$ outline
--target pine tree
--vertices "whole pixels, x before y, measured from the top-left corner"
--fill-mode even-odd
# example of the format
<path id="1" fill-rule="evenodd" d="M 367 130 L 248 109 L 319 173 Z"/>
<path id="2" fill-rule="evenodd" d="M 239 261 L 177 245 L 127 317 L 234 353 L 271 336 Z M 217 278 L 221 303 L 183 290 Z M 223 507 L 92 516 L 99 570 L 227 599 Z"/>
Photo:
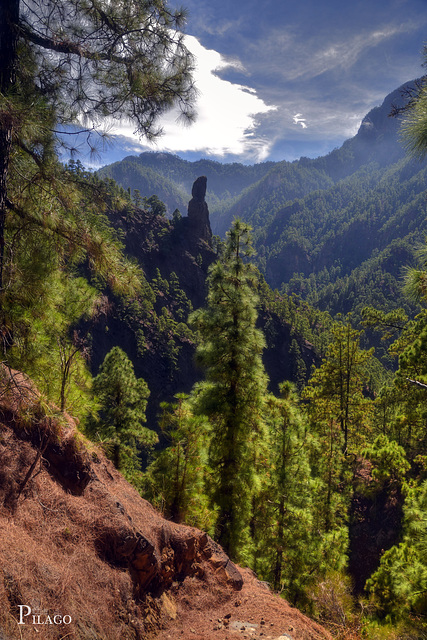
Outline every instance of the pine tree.
<path id="1" fill-rule="evenodd" d="M 133 122 L 139 134 L 152 138 L 158 134 L 157 120 L 162 113 L 174 106 L 178 107 L 184 117 L 192 119 L 194 94 L 192 78 L 192 58 L 185 46 L 181 29 L 186 18 L 183 11 L 170 11 L 163 0 L 122 0 L 112 3 L 105 0 L 7 0 L 0 2 L 0 208 L 0 296 L 10 281 L 4 271 L 8 255 L 7 227 L 20 220 L 56 234 L 58 238 L 66 240 L 71 247 L 82 246 L 99 265 L 105 260 L 106 252 L 103 246 L 112 246 L 104 238 L 100 243 L 96 218 L 88 216 L 82 202 L 76 202 L 76 196 L 82 181 L 80 176 L 64 171 L 57 161 L 55 149 L 66 136 L 65 126 L 81 120 L 87 129 L 89 145 L 93 149 L 91 128 L 107 117 L 126 118 Z M 80 226 L 78 216 L 67 215 L 71 209 L 82 214 Z M 20 176 L 15 186 L 10 182 L 15 174 Z M 97 189 L 92 189 L 92 201 Z"/>
<path id="2" fill-rule="evenodd" d="M 402 542 L 385 551 L 381 559 L 380 566 L 367 582 L 367 590 L 372 596 L 378 612 L 394 620 L 404 618 L 411 613 L 421 615 L 419 621 L 413 616 L 413 623 L 418 622 L 422 628 L 422 621 L 426 611 L 427 601 L 427 480 L 420 485 L 406 487 L 406 497 L 404 507 L 404 520 Z"/>
<path id="3" fill-rule="evenodd" d="M 129 479 L 135 471 L 141 469 L 138 457 L 138 446 L 145 447 L 150 447 L 156 443 L 158 439 L 156 433 L 143 426 L 145 419 L 145 412 L 149 391 L 146 383 L 142 378 L 136 379 L 132 363 L 123 351 L 118 347 L 113 347 L 105 357 L 98 374 L 94 379 L 93 384 L 94 392 L 99 400 L 101 417 L 99 424 L 92 427 L 111 451 L 111 457 L 116 468 L 124 472 Z"/>
<path id="4" fill-rule="evenodd" d="M 304 393 L 305 397 L 310 400 L 310 409 L 314 419 L 321 418 L 321 412 L 328 423 L 330 418 L 340 428 L 342 453 L 347 456 L 350 446 L 363 441 L 363 437 L 369 427 L 368 419 L 370 402 L 364 395 L 368 379 L 367 365 L 372 357 L 373 349 L 366 351 L 362 350 L 359 345 L 361 332 L 352 329 L 350 323 L 344 324 L 338 323 L 333 330 L 333 340 L 320 367 L 315 370 Z"/>
<path id="5" fill-rule="evenodd" d="M 108 185 L 94 179 L 74 166 L 65 168 L 52 160 L 51 168 L 55 175 L 51 181 L 47 179 L 48 175 L 27 157 L 14 153 L 12 164 L 17 171 L 9 176 L 8 185 L 10 195 L 19 206 L 16 215 L 8 216 L 5 232 L 6 243 L 3 268 L 3 289 L 0 293 L 0 321 L 3 356 L 11 366 L 21 369 L 34 376 L 38 384 L 43 376 L 51 383 L 53 368 L 47 364 L 47 370 L 37 366 L 35 358 L 44 358 L 46 363 L 48 350 L 54 353 L 59 345 L 66 380 L 71 356 L 75 363 L 79 354 L 72 355 L 77 342 L 70 343 L 71 332 L 76 329 L 86 312 L 80 304 L 81 316 L 77 317 L 73 307 L 75 296 L 85 298 L 88 287 L 81 278 L 75 279 L 76 271 L 87 274 L 100 288 L 107 283 L 115 293 L 138 295 L 146 283 L 141 269 L 123 256 L 123 247 L 106 214 L 106 206 L 123 206 Z M 56 390 L 48 398 L 57 404 L 58 398 Z M 60 404 L 65 407 L 63 392 Z"/>
<path id="6" fill-rule="evenodd" d="M 305 383 L 307 371 L 306 370 L 306 366 L 301 354 L 301 350 L 295 338 L 293 338 L 291 344 L 289 351 L 290 356 L 292 361 L 292 379 L 294 380 L 298 390 L 301 391 Z"/>
<path id="7" fill-rule="evenodd" d="M 403 141 L 409 153 L 413 156 L 421 159 L 425 158 L 427 151 L 427 78 L 425 75 L 417 84 L 415 88 L 411 93 L 409 103 L 401 110 L 397 109 L 397 113 L 403 110 L 404 118 L 401 129 Z M 427 45 L 424 48 L 424 60 L 427 64 Z"/>
<path id="8" fill-rule="evenodd" d="M 206 370 L 206 381 L 198 394 L 199 411 L 208 417 L 211 425 L 211 438 L 209 454 L 209 463 L 212 470 L 212 482 L 211 499 L 218 511 L 216 537 L 223 547 L 235 560 L 243 559 L 249 548 L 249 529 L 252 516 L 252 502 L 257 489 L 257 472 L 263 452 L 265 433 L 264 407 L 267 388 L 267 377 L 264 371 L 261 356 L 265 344 L 262 332 L 256 328 L 258 298 L 256 294 L 257 274 L 253 266 L 245 260 L 252 254 L 250 227 L 237 219 L 227 235 L 227 243 L 222 256 L 211 268 L 208 279 L 209 287 L 207 307 L 194 313 L 190 320 L 200 333 L 201 342 L 197 350 L 197 360 Z"/>
<path id="9" fill-rule="evenodd" d="M 316 488 L 316 483 L 311 476 L 309 458 L 312 444 L 311 437 L 307 432 L 307 424 L 298 408 L 296 393 L 291 382 L 285 382 L 280 387 L 280 399 L 269 395 L 268 404 L 268 421 L 270 429 L 268 453 L 268 462 L 261 492 L 257 498 L 254 522 L 256 545 L 255 570 L 277 590 L 285 593 L 287 599 L 295 603 L 307 587 L 318 576 L 316 571 L 321 551 L 318 533 L 314 529 L 313 515 L 314 511 L 313 498 Z"/>
<path id="10" fill-rule="evenodd" d="M 164 438 L 168 443 L 167 447 L 155 455 L 144 476 L 143 485 L 143 495 L 157 506 L 169 518 L 176 522 L 182 522 L 208 530 L 212 522 L 213 516 L 209 509 L 204 483 L 207 470 L 207 426 L 204 417 L 194 415 L 191 396 L 184 394 L 177 394 L 175 403 L 161 403 L 160 427 Z"/>
<path id="11" fill-rule="evenodd" d="M 334 339 L 328 348 L 323 362 L 314 372 L 302 395 L 306 402 L 311 431 L 317 442 L 310 460 L 313 473 L 318 482 L 316 505 L 314 516 L 315 528 L 322 532 L 323 564 L 325 568 L 342 569 L 345 564 L 348 541 L 348 510 L 352 493 L 350 464 L 365 441 L 370 429 L 370 417 L 372 410 L 372 401 L 364 396 L 367 380 L 367 364 L 372 356 L 372 351 L 364 351 L 359 347 L 360 332 L 353 330 L 349 324 L 338 324 L 333 330 Z"/>
<path id="12" fill-rule="evenodd" d="M 427 481 L 405 485 L 403 478 L 409 467 L 402 448 L 382 434 L 366 452 L 374 464 L 374 486 L 403 484 L 405 494 L 403 530 L 400 543 L 385 551 L 379 567 L 367 582 L 366 587 L 379 614 L 395 624 L 396 620 L 406 618 L 414 636 L 421 637 L 425 634 L 425 614 L 427 607 Z M 393 388 L 385 395 L 392 408 L 384 427 L 395 440 L 406 448 L 406 453 L 423 467 L 425 463 L 424 451 L 427 438 L 425 430 L 427 378 L 426 352 L 427 346 L 426 311 L 424 310 L 413 320 L 406 323 L 400 336 L 390 348 L 390 352 L 399 356 L 399 367 Z M 410 101 L 402 110 L 405 116 L 402 127 L 403 140 L 410 154 L 419 159 L 425 158 L 427 151 L 427 85 L 425 76 L 410 94 Z M 421 263 L 419 268 L 408 268 L 405 283 L 406 293 L 418 302 L 427 300 L 427 250 L 420 252 Z M 427 61 L 427 46 L 424 51 Z"/>
<path id="13" fill-rule="evenodd" d="M 33 305 L 26 305 L 26 294 L 23 301 L 17 296 L 13 302 L 11 313 L 15 336 L 15 344 L 8 347 L 8 358 L 15 368 L 23 370 L 36 382 L 38 389 L 57 405 L 62 412 L 65 410 L 81 420 L 90 409 L 90 395 L 91 378 L 86 362 L 89 344 L 88 333 L 99 312 L 100 299 L 96 290 L 88 285 L 83 277 L 75 278 L 58 270 L 50 272 L 46 285 L 47 291 L 39 291 L 39 300 Z"/>
<path id="14" fill-rule="evenodd" d="M 379 411 L 376 412 L 377 430 L 404 447 L 409 459 L 413 459 L 420 453 L 424 451 L 427 443 L 427 433 L 425 428 L 427 373 L 427 311 L 425 309 L 412 320 L 407 321 L 400 335 L 389 348 L 389 353 L 398 358 L 398 369 L 394 377 L 393 384 L 384 389 L 376 401 Z"/>

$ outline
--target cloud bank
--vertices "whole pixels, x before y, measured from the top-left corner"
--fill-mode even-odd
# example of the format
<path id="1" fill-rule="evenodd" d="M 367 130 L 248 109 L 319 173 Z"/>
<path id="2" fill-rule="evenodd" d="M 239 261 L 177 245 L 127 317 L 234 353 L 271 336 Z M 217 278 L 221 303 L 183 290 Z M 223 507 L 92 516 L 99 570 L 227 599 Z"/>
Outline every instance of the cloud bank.
<path id="1" fill-rule="evenodd" d="M 405 82 L 421 75 L 421 49 L 424 42 L 427 23 L 424 0 L 361 0 L 357 3 L 344 3 L 340 0 L 302 0 L 298 3 L 288 0 L 245 0 L 245 7 L 227 0 L 185 0 L 189 13 L 187 45 L 197 60 L 195 80 L 200 93 L 197 105 L 198 119 L 194 125 L 186 127 L 177 122 L 177 113 L 170 113 L 160 121 L 164 134 L 153 146 L 134 137 L 132 125 L 116 127 L 116 132 L 127 137 L 127 143 L 136 145 L 135 152 L 149 149 L 176 153 L 188 159 L 196 159 L 201 156 L 227 161 L 255 162 L 265 160 L 293 160 L 305 155 L 313 157 L 327 153 L 355 134 L 368 111 L 382 102 L 386 95 Z"/>
<path id="2" fill-rule="evenodd" d="M 222 79 L 218 74 L 225 69 L 232 68 L 240 72 L 244 70 L 239 60 L 225 60 L 217 51 L 204 48 L 194 36 L 186 36 L 186 45 L 196 59 L 195 83 L 199 93 L 196 105 L 197 118 L 195 123 L 189 126 L 184 126 L 178 121 L 177 113 L 172 111 L 159 121 L 164 133 L 150 148 L 157 150 L 173 152 L 198 151 L 219 157 L 232 155 L 249 157 L 254 161 L 262 161 L 268 156 L 271 144 L 265 137 L 256 135 L 263 116 L 277 109 L 274 105 L 268 105 L 260 99 L 253 88 Z M 133 129 L 131 125 L 120 124 L 112 128 L 111 133 L 133 138 Z"/>

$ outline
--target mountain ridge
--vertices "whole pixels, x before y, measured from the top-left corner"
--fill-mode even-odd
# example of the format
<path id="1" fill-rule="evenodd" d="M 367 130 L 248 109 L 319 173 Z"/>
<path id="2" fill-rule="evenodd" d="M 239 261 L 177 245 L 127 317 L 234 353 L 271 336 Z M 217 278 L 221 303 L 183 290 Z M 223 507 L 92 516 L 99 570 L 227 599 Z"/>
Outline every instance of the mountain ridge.
<path id="1" fill-rule="evenodd" d="M 393 106 L 403 106 L 409 89 L 416 85 L 416 80 L 403 85 L 385 97 L 381 105 L 373 108 L 363 119 L 356 135 L 325 156 L 313 159 L 303 157 L 293 162 L 265 163 L 251 167 L 235 164 L 229 165 L 203 160 L 194 163 L 166 154 L 144 154 L 131 160 L 133 167 L 160 171 L 161 178 L 171 184 L 183 186 L 191 172 L 205 171 L 208 178 L 207 198 L 211 212 L 211 225 L 214 233 L 224 235 L 236 216 L 252 225 L 257 253 L 255 260 L 269 285 L 303 297 L 310 303 L 332 313 L 354 311 L 358 320 L 364 304 L 403 306 L 412 314 L 416 308 L 404 299 L 401 292 L 401 276 L 404 265 L 416 262 L 416 247 L 426 231 L 423 195 L 426 176 L 425 163 L 407 158 L 399 135 L 400 120 L 389 116 Z M 102 169 L 101 175 L 108 175 L 117 179 L 126 187 L 126 172 L 117 174 L 119 164 Z M 383 256 L 380 269 L 388 284 L 384 297 L 377 272 L 379 256 Z M 366 286 L 355 292 L 352 282 L 360 280 L 362 271 Z M 147 194 L 157 187 L 153 182 L 148 188 Z M 220 182 L 226 175 L 228 183 L 221 186 Z M 162 190 L 156 194 L 162 198 Z"/>
<path id="2" fill-rule="evenodd" d="M 357 134 L 344 142 L 340 148 L 333 150 L 324 156 L 313 158 L 302 157 L 292 162 L 286 160 L 278 161 L 268 161 L 252 165 L 245 165 L 237 162 L 231 163 L 224 163 L 204 158 L 194 161 L 185 160 L 177 155 L 166 152 L 147 151 L 137 155 L 128 155 L 124 159 L 105 166 L 98 170 L 99 175 L 112 177 L 125 188 L 131 185 L 125 183 L 126 178 L 118 169 L 122 163 L 131 163 L 134 167 L 150 169 L 160 175 L 182 193 L 190 194 L 193 181 L 200 175 L 208 175 L 209 183 L 209 195 L 223 200 L 228 195 L 235 197 L 243 190 L 252 186 L 272 170 L 297 165 L 308 167 L 315 167 L 320 171 L 324 171 L 334 179 L 340 179 L 348 174 L 348 170 L 354 171 L 358 163 L 357 156 L 372 147 L 372 143 L 385 136 L 391 137 L 391 148 L 396 157 L 403 157 L 403 148 L 396 149 L 398 125 L 396 119 L 388 118 L 393 105 L 400 106 L 404 103 L 405 89 L 414 86 L 417 81 L 413 80 L 406 83 L 386 96 L 382 104 L 371 109 L 362 120 Z M 343 163 L 343 156 L 355 155 L 355 164 L 343 174 L 336 166 Z M 388 152 L 383 159 L 389 163 L 390 157 Z M 148 192 L 143 194 L 148 197 L 153 194 Z M 161 193 L 156 193 L 159 197 L 163 199 Z M 215 207 L 210 208 L 215 212 Z"/>

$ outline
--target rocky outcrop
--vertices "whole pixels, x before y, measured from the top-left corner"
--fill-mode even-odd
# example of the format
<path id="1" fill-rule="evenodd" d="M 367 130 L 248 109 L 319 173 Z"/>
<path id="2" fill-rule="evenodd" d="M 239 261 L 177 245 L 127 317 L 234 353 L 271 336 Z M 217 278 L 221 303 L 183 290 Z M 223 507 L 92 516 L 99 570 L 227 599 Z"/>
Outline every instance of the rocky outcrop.
<path id="1" fill-rule="evenodd" d="M 182 217 L 176 216 L 172 221 L 139 208 L 128 215 L 118 213 L 110 214 L 114 226 L 119 229 L 126 247 L 126 253 L 139 261 L 148 281 L 153 281 L 158 270 L 163 278 L 169 279 L 173 271 L 178 278 L 180 286 L 192 304 L 194 310 L 205 305 L 207 291 L 207 278 L 210 267 L 217 257 L 213 249 L 208 206 L 205 200 L 207 183 L 206 177 L 201 176 L 193 183 L 192 198 L 189 203 L 189 215 Z M 196 367 L 194 360 L 195 344 L 189 340 L 176 340 L 179 350 L 176 363 L 169 357 L 166 345 L 159 342 L 156 323 L 151 325 L 149 317 L 131 325 L 127 320 L 127 311 L 112 303 L 106 312 L 91 329 L 92 341 L 91 365 L 93 373 L 97 373 L 105 356 L 113 346 L 118 345 L 132 358 L 136 375 L 145 379 L 149 386 L 150 392 L 147 408 L 147 417 L 149 428 L 156 428 L 160 403 L 164 401 L 170 402 L 177 392 L 189 393 L 196 382 L 201 379 L 202 370 Z M 310 372 L 312 363 L 319 363 L 314 349 L 300 337 L 295 337 L 290 325 L 281 319 L 273 310 L 265 309 L 260 311 L 258 327 L 266 334 L 267 346 L 263 358 L 265 367 L 270 379 L 270 389 L 276 393 L 278 385 L 286 379 L 296 381 L 295 372 L 298 364 L 291 349 L 294 337 L 298 340 L 300 355 L 299 360 L 304 360 L 306 375 Z M 174 300 L 162 293 L 157 299 L 155 310 L 159 317 L 164 309 L 173 312 Z M 144 334 L 147 345 L 143 352 L 139 351 L 138 334 L 140 328 Z"/>
<path id="2" fill-rule="evenodd" d="M 193 196 L 188 205 L 188 219 L 190 224 L 189 227 L 191 235 L 204 241 L 210 245 L 212 234 L 209 218 L 209 212 L 205 197 L 207 185 L 207 180 L 206 176 L 200 176 L 194 183 L 192 189 L 192 196 Z"/>
<path id="3" fill-rule="evenodd" d="M 115 228 L 119 230 L 126 248 L 127 255 L 137 260 L 149 282 L 156 278 L 159 271 L 163 279 L 170 280 L 172 272 L 178 277 L 180 287 L 196 309 L 204 305 L 207 292 L 206 280 L 209 267 L 217 257 L 211 246 L 211 236 L 207 203 L 199 201 L 195 208 L 195 218 L 177 217 L 173 220 L 142 209 L 136 209 L 131 215 L 121 212 L 110 213 L 110 218 Z M 111 302 L 106 312 L 91 329 L 92 343 L 90 363 L 95 376 L 105 356 L 113 346 L 119 345 L 132 359 L 136 375 L 146 380 L 150 390 L 147 409 L 147 420 L 150 427 L 155 428 L 159 413 L 159 404 L 164 401 L 170 402 L 178 391 L 188 393 L 201 376 L 201 371 L 196 368 L 194 362 L 194 343 L 189 339 L 170 335 L 178 354 L 171 357 L 165 332 L 160 336 L 157 321 L 151 316 L 141 318 L 141 322 L 129 322 L 127 311 L 121 307 L 121 301 L 110 298 Z M 159 317 L 164 311 L 173 315 L 178 305 L 172 294 L 166 296 L 163 292 L 158 295 L 154 310 Z M 144 334 L 145 350 L 140 350 L 140 330 Z M 197 209 L 202 210 L 202 219 L 198 217 Z M 179 319 L 175 320 L 186 322 L 187 318 L 183 316 Z"/>

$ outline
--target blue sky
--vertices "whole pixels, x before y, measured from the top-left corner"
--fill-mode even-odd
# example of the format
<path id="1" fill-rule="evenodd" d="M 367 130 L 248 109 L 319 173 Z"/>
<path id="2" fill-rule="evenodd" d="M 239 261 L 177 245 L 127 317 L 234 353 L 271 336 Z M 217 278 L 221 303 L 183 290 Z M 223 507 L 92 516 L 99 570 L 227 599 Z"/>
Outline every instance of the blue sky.
<path id="1" fill-rule="evenodd" d="M 427 41 L 427 0 L 244 0 L 183 0 L 189 13 L 186 31 L 188 35 L 187 44 L 197 59 L 196 81 L 200 93 L 197 106 L 199 116 L 195 126 L 184 128 L 176 123 L 176 114 L 171 113 L 163 119 L 164 135 L 155 145 L 145 146 L 134 140 L 131 127 L 123 125 L 114 131 L 126 136 L 130 151 L 136 153 L 146 149 L 172 152 L 188 159 L 206 157 L 225 162 L 236 161 L 250 163 L 268 160 L 292 160 L 303 156 L 315 157 L 326 153 L 356 133 L 362 118 L 373 107 L 381 104 L 386 95 L 407 81 L 423 75 L 422 50 Z M 108 155 L 119 155 L 126 155 L 113 147 Z"/>

